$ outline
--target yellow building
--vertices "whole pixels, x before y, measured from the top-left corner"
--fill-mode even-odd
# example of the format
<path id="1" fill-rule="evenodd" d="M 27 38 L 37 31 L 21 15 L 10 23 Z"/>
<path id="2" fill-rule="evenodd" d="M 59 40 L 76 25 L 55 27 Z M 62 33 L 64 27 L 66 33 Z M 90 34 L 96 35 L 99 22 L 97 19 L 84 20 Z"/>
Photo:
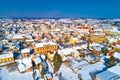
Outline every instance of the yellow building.
<path id="1" fill-rule="evenodd" d="M 73 53 L 73 57 L 76 58 L 78 58 L 80 54 L 77 50 L 76 52 Z"/>
<path id="2" fill-rule="evenodd" d="M 119 40 L 115 43 L 120 44 L 120 40 Z"/>
<path id="3" fill-rule="evenodd" d="M 48 58 L 52 61 L 54 57 L 55 52 L 48 52 L 47 55 Z"/>
<path id="4" fill-rule="evenodd" d="M 12 53 L 10 53 L 6 54 L 0 55 L 0 64 L 3 63 L 11 62 L 14 61 L 14 58 Z"/>
<path id="5" fill-rule="evenodd" d="M 57 51 L 58 49 L 58 48 L 57 44 L 52 42 L 47 42 L 49 43 L 38 43 L 33 46 L 33 47 L 35 51 L 35 53 L 42 54 L 46 54 L 50 51 Z"/>
<path id="6" fill-rule="evenodd" d="M 72 36 L 71 35 L 69 42 L 70 44 L 74 44 L 73 45 L 78 43 L 78 38 L 76 38 Z"/>

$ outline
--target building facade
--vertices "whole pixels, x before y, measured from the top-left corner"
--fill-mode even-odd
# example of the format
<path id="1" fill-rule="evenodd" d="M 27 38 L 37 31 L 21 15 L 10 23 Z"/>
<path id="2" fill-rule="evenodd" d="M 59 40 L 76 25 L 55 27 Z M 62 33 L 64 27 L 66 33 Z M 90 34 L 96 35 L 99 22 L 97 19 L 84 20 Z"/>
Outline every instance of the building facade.
<path id="1" fill-rule="evenodd" d="M 58 48 L 57 44 L 53 43 L 54 44 L 50 43 L 38 43 L 33 46 L 33 47 L 35 51 L 35 53 L 42 54 L 46 54 L 51 51 L 57 51 L 58 49 Z"/>

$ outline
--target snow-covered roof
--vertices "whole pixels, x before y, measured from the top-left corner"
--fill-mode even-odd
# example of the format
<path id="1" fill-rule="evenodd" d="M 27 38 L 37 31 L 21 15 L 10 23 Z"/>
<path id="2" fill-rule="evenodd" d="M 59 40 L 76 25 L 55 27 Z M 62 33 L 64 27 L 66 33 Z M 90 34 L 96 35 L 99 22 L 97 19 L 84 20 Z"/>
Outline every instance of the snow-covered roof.
<path id="1" fill-rule="evenodd" d="M 104 47 L 104 46 L 98 43 L 92 43 L 91 46 L 97 46 Z"/>
<path id="2" fill-rule="evenodd" d="M 51 41 L 50 42 L 44 43 L 39 43 L 35 44 L 36 48 L 44 47 L 44 45 L 55 45 L 57 44 Z"/>
<path id="3" fill-rule="evenodd" d="M 81 48 L 78 46 L 75 47 L 71 48 L 67 48 L 60 50 L 58 50 L 58 54 L 63 55 L 67 55 L 73 53 L 78 53 L 78 51 L 77 50 Z"/>
<path id="4" fill-rule="evenodd" d="M 42 59 L 46 60 L 45 59 L 45 55 L 41 55 Z"/>
<path id="5" fill-rule="evenodd" d="M 35 57 L 37 58 L 33 58 L 33 59 L 36 65 L 37 64 L 41 63 L 41 61 L 39 57 Z"/>
<path id="6" fill-rule="evenodd" d="M 98 29 L 94 29 L 94 31 L 98 31 L 102 32 L 103 30 L 100 28 L 96 28 Z"/>
<path id="7" fill-rule="evenodd" d="M 30 51 L 30 49 L 29 49 L 25 48 L 27 49 L 23 49 L 22 48 L 21 53 L 29 53 Z"/>
<path id="8" fill-rule="evenodd" d="M 90 55 L 86 56 L 85 59 L 89 62 L 93 61 L 94 59 L 95 61 L 95 57 L 94 57 Z"/>
<path id="9" fill-rule="evenodd" d="M 65 48 L 67 49 L 58 50 L 58 54 L 62 55 L 66 55 L 70 54 L 73 50 L 72 48 Z"/>
<path id="10" fill-rule="evenodd" d="M 43 43 L 38 43 L 34 45 L 37 47 L 38 48 L 43 47 Z"/>
<path id="11" fill-rule="evenodd" d="M 17 34 L 13 36 L 13 39 L 18 39 L 25 38 L 21 35 L 17 35 Z"/>
<path id="12" fill-rule="evenodd" d="M 13 57 L 13 53 L 8 53 L 10 54 L 4 54 L 0 55 L 0 59 L 6 58 Z"/>
<path id="13" fill-rule="evenodd" d="M 114 32 L 118 32 L 120 31 L 116 28 L 118 27 L 115 27 L 109 31 Z"/>
<path id="14" fill-rule="evenodd" d="M 120 48 L 120 45 L 116 45 L 117 48 Z"/>
<path id="15" fill-rule="evenodd" d="M 48 65 L 46 61 L 44 60 L 43 60 L 42 64 L 44 67 L 48 67 Z"/>
<path id="16" fill-rule="evenodd" d="M 60 29 L 58 28 L 56 29 L 54 30 L 56 31 L 60 31 Z"/>
<path id="17" fill-rule="evenodd" d="M 105 35 L 105 33 L 94 33 L 94 35 L 98 36 L 103 35 Z"/>
<path id="18" fill-rule="evenodd" d="M 90 74 L 90 73 L 94 73 L 92 72 L 96 73 L 95 72 L 103 70 L 104 67 L 105 69 L 105 65 L 101 62 L 99 62 L 94 64 L 83 66 L 81 70 L 77 71 L 79 72 L 77 73 L 82 75 L 82 79 L 85 80 L 92 80 Z M 87 77 L 86 78 L 86 76 L 87 76 Z"/>
<path id="19" fill-rule="evenodd" d="M 5 41 L 9 41 L 5 39 L 1 40 L 4 42 Z"/>
<path id="20" fill-rule="evenodd" d="M 119 59 L 120 59 L 120 53 L 116 52 L 112 55 L 116 58 Z"/>
<path id="21" fill-rule="evenodd" d="M 78 46 L 72 48 L 75 50 L 80 49 L 80 47 Z"/>
<path id="22" fill-rule="evenodd" d="M 78 38 L 76 37 L 74 37 L 73 40 L 78 40 Z"/>
<path id="23" fill-rule="evenodd" d="M 35 80 L 41 80 L 43 79 L 40 79 L 40 76 L 39 71 L 38 70 L 34 70 L 35 78 Z M 38 78 L 39 78 L 39 79 L 38 79 Z"/>
<path id="24" fill-rule="evenodd" d="M 51 41 L 46 44 L 55 45 L 57 44 L 55 43 Z"/>
<path id="25" fill-rule="evenodd" d="M 32 40 L 26 40 L 26 42 L 34 42 L 33 38 Z"/>
<path id="26" fill-rule="evenodd" d="M 18 66 L 18 68 L 20 72 L 23 72 L 27 69 L 25 67 L 21 62 Z"/>
<path id="27" fill-rule="evenodd" d="M 45 75 L 47 78 L 48 79 L 52 78 L 52 75 L 49 73 L 48 73 Z"/>
<path id="28" fill-rule="evenodd" d="M 120 66 L 119 65 L 115 65 L 117 66 L 114 66 L 108 69 L 108 71 L 109 71 L 116 74 L 120 76 Z"/>
<path id="29" fill-rule="evenodd" d="M 87 44 L 83 44 L 82 46 L 81 44 L 81 48 L 87 49 Z"/>
<path id="30" fill-rule="evenodd" d="M 115 38 L 108 37 L 108 39 L 110 43 L 114 42 L 118 42 L 116 41 L 119 39 Z"/>
<path id="31" fill-rule="evenodd" d="M 103 80 L 109 80 L 113 77 L 117 76 L 117 75 L 109 71 L 106 71 L 102 72 L 96 75 L 97 77 Z"/>
<path id="32" fill-rule="evenodd" d="M 97 51 L 101 51 L 101 47 L 95 47 L 93 48 L 97 50 Z"/>
<path id="33" fill-rule="evenodd" d="M 23 58 L 23 59 L 18 61 L 19 65 L 18 66 L 19 71 L 24 71 L 31 67 L 32 67 L 31 58 L 30 57 L 28 58 Z"/>
<path id="34" fill-rule="evenodd" d="M 83 61 L 77 62 L 79 61 L 72 60 L 72 63 L 71 61 L 72 68 L 77 69 L 83 67 L 83 66 L 87 66 L 88 64 L 88 62 L 87 61 Z"/>

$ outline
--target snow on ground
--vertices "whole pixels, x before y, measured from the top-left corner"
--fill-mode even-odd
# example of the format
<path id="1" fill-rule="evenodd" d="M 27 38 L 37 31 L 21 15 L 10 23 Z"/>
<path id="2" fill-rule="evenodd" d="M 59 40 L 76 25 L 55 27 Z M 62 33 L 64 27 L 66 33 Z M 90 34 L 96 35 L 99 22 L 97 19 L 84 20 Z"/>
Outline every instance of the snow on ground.
<path id="1" fill-rule="evenodd" d="M 0 80 L 22 80 L 20 79 L 25 80 L 33 80 L 32 73 L 32 72 L 25 73 L 21 74 L 23 73 L 13 72 L 9 73 L 7 69 L 5 68 L 3 69 L 1 69 L 0 74 Z"/>
<path id="2" fill-rule="evenodd" d="M 80 68 L 84 66 L 88 65 L 88 62 L 81 60 L 77 60 L 73 59 L 70 63 L 73 68 L 76 69 Z"/>
<path id="3" fill-rule="evenodd" d="M 79 80 L 78 77 L 78 75 L 73 72 L 70 68 L 63 64 L 62 65 L 59 71 L 61 74 L 61 79 L 64 80 Z"/>

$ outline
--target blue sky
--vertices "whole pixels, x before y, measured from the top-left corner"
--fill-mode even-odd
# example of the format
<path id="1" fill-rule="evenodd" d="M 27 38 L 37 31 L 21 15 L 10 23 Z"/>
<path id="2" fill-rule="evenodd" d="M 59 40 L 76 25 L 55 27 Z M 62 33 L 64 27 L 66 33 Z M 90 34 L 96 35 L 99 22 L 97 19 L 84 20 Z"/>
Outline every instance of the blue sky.
<path id="1" fill-rule="evenodd" d="M 120 18 L 120 0 L 0 0 L 0 16 L 3 17 L 9 17 L 13 16 L 22 17 L 85 17 L 102 18 Z"/>

